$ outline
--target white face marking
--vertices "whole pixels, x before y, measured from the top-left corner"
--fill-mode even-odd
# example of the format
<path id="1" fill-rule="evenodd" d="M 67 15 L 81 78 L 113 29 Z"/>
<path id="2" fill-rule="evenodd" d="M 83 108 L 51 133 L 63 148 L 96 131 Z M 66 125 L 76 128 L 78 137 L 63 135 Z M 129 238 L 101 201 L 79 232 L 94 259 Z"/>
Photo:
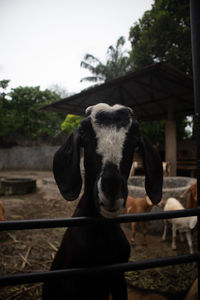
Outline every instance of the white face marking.
<path id="1" fill-rule="evenodd" d="M 115 126 L 114 125 L 110 126 L 100 126 L 96 121 L 96 115 L 97 113 L 102 111 L 109 112 L 113 112 L 119 109 L 123 108 L 123 106 L 119 105 L 115 105 L 111 107 L 104 103 L 101 103 L 87 109 L 91 110 L 92 108 L 91 115 L 92 125 L 96 135 L 97 139 L 97 152 L 102 158 L 102 170 L 106 163 L 106 162 L 110 162 L 114 164 L 119 168 L 120 162 L 122 158 L 123 148 L 126 136 L 127 133 L 131 125 L 131 120 L 127 127 L 123 127 L 119 129 Z"/>
<path id="2" fill-rule="evenodd" d="M 121 214 L 122 213 L 124 208 L 122 207 L 121 207 L 117 210 L 113 211 L 109 211 L 103 207 L 100 207 L 99 211 L 101 215 L 105 218 L 114 218 Z"/>
<path id="3" fill-rule="evenodd" d="M 109 126 L 104 126 L 100 124 L 96 121 L 96 114 L 100 112 L 106 112 L 111 113 L 118 110 L 123 108 L 123 106 L 119 105 L 110 106 L 104 103 L 101 103 L 94 106 L 90 107 L 86 110 L 86 113 L 90 113 L 91 121 L 94 130 L 97 138 L 97 152 L 102 158 L 101 175 L 106 164 L 107 163 L 111 163 L 116 165 L 119 171 L 120 165 L 120 161 L 121 163 L 123 153 L 123 149 L 127 133 L 132 123 L 131 119 L 127 126 L 119 128 L 113 124 Z M 120 214 L 123 210 L 124 200 L 123 198 L 116 199 L 112 207 L 110 205 L 110 201 L 105 196 L 101 186 L 101 176 L 97 184 L 98 190 L 98 199 L 100 206 L 99 208 L 100 214 L 107 218 L 111 218 L 115 217 Z"/>
<path id="4" fill-rule="evenodd" d="M 94 125 L 94 127 L 96 134 L 98 143 L 97 146 L 97 152 L 102 158 L 102 167 L 104 167 L 107 161 L 117 165 L 119 169 L 120 162 L 122 159 L 122 152 L 127 130 L 123 128 L 117 130 L 117 128 L 101 128 L 97 125 L 98 126 Z"/>

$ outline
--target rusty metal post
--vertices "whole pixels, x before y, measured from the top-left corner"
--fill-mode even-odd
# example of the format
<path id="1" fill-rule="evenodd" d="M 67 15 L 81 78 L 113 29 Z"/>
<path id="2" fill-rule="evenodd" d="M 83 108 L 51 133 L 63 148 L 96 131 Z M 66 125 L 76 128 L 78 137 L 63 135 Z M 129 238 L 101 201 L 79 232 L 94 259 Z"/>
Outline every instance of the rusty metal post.
<path id="1" fill-rule="evenodd" d="M 190 0 L 190 17 L 191 29 L 192 51 L 193 73 L 194 96 L 195 113 L 196 131 L 197 156 L 197 181 L 198 207 L 200 207 L 200 0 Z M 198 260 L 198 299 L 200 299 L 200 263 Z M 198 216 L 198 250 L 200 253 L 200 216 Z"/>

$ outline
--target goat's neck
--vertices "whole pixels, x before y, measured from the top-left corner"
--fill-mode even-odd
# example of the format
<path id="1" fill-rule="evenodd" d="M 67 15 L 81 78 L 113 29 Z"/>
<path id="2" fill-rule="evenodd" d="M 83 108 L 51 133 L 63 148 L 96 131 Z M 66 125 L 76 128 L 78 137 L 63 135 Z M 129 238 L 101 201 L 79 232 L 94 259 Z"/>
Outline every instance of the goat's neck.
<path id="1" fill-rule="evenodd" d="M 94 216 L 98 215 L 98 213 L 95 205 L 94 192 L 94 181 L 90 179 L 91 180 L 85 180 L 84 194 L 83 195 L 79 203 L 79 207 L 81 212 L 82 213 L 87 216 Z"/>
<path id="2" fill-rule="evenodd" d="M 88 196 L 88 195 L 84 193 L 80 200 L 76 210 L 74 216 L 97 216 L 98 214 L 97 210 L 95 206 L 94 199 L 94 197 Z"/>

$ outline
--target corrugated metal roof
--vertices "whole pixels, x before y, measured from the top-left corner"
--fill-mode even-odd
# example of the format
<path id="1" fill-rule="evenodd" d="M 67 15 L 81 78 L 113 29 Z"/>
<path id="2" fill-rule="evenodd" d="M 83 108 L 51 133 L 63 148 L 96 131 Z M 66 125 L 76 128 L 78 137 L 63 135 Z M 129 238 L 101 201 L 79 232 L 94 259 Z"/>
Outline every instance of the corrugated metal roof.
<path id="1" fill-rule="evenodd" d="M 136 113 L 138 120 L 145 120 L 162 119 L 167 118 L 168 112 L 168 106 L 173 107 L 174 114 L 188 115 L 194 113 L 193 83 L 192 79 L 171 65 L 158 63 L 144 68 L 140 70 L 107 82 L 103 84 L 93 87 L 49 105 L 41 108 L 50 111 L 59 112 L 69 114 L 84 115 L 85 110 L 88 106 L 103 102 L 107 103 L 111 105 L 118 104 L 122 104 L 131 107 Z"/>

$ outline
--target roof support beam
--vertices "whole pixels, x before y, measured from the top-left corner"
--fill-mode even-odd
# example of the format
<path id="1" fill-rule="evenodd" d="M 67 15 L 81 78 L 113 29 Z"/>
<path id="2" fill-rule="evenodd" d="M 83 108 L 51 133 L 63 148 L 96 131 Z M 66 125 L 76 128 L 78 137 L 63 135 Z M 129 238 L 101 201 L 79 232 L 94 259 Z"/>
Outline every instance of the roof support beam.
<path id="1" fill-rule="evenodd" d="M 165 161 L 170 163 L 170 176 L 176 176 L 177 160 L 177 148 L 176 129 L 176 121 L 174 120 L 173 105 L 172 101 L 169 100 L 168 107 L 168 120 L 166 121 L 165 130 Z"/>

